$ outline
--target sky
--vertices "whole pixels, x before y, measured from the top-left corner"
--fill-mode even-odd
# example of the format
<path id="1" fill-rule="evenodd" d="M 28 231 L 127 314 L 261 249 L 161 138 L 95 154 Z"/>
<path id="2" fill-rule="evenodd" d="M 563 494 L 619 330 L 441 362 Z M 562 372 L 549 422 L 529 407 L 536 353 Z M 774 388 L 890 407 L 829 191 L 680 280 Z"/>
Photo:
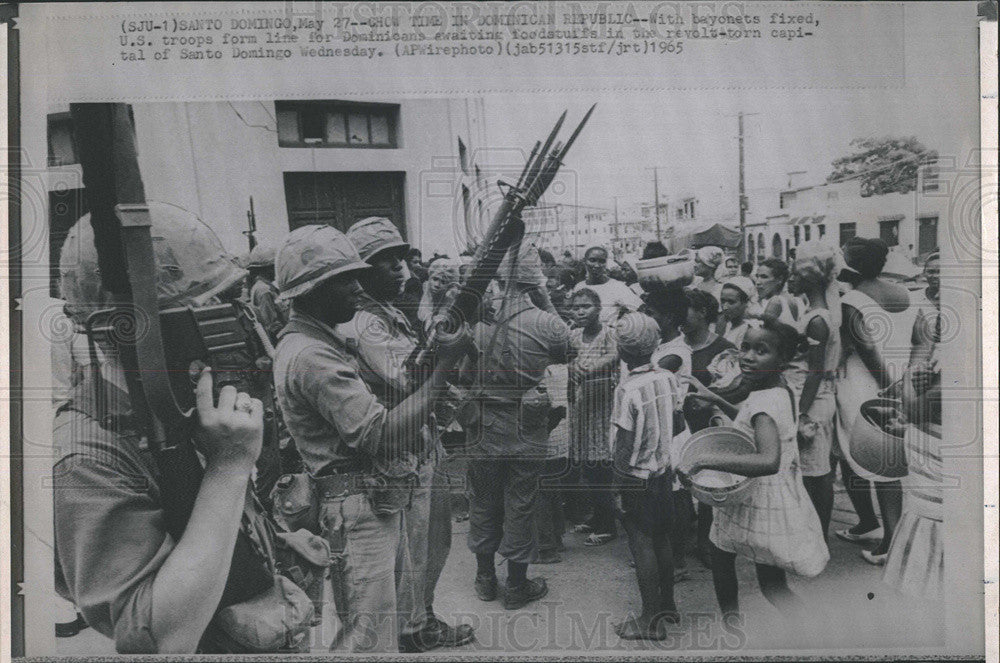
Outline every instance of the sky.
<path id="1" fill-rule="evenodd" d="M 530 148 L 537 139 L 544 138 L 564 108 L 570 109 L 563 131 L 566 136 L 594 101 L 598 107 L 563 166 L 575 172 L 579 204 L 612 208 L 614 195 L 621 203 L 653 200 L 653 166 L 658 166 L 661 202 L 695 194 L 705 207 L 735 214 L 738 176 L 737 113 L 745 112 L 745 172 L 752 213 L 777 204 L 776 192 L 788 185 L 788 171 L 808 171 L 795 182 L 799 186 L 824 182 L 834 159 L 850 152 L 851 139 L 870 136 L 915 136 L 928 147 L 965 165 L 978 138 L 978 55 L 968 47 L 976 42 L 964 33 L 976 31 L 974 13 L 955 21 L 919 21 L 909 15 L 903 27 L 904 85 L 895 81 L 877 89 L 714 90 L 710 89 L 651 92 L 583 92 L 485 97 L 487 140 L 491 146 Z M 948 44 L 964 44 L 964 51 L 948 50 Z M 754 202 L 770 191 L 763 204 Z M 838 63 L 829 62 L 834 73 Z"/>
<path id="2" fill-rule="evenodd" d="M 564 107 L 570 111 L 560 137 L 566 138 L 594 101 L 598 106 L 563 166 L 575 174 L 579 204 L 612 208 L 614 196 L 620 196 L 619 204 L 653 200 L 653 166 L 658 167 L 660 200 L 666 202 L 695 194 L 707 209 L 735 209 L 738 186 L 738 112 L 744 112 L 745 185 L 752 203 L 787 186 L 789 171 L 807 171 L 796 177 L 795 185 L 821 184 L 832 170 L 831 161 L 850 152 L 850 141 L 857 137 L 915 135 L 922 143 L 944 155 L 955 153 L 976 124 L 951 118 L 938 97 L 907 90 L 882 91 L 830 91 L 739 95 L 712 91 L 602 95 L 577 93 L 574 98 L 542 96 L 511 100 L 486 98 L 487 139 L 492 146 L 530 148 L 534 141 L 545 137 Z"/>

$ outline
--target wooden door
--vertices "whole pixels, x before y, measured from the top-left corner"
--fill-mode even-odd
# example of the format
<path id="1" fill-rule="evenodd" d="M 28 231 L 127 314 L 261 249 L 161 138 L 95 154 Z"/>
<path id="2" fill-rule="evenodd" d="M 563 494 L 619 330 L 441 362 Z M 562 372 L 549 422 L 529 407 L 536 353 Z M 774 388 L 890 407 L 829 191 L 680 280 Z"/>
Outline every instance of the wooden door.
<path id="1" fill-rule="evenodd" d="M 404 188 L 405 174 L 401 172 L 353 172 L 349 173 L 311 172 L 285 172 L 284 183 L 290 230 L 309 224 L 328 224 L 344 232 L 357 221 L 370 216 L 380 216 L 388 218 L 398 227 L 405 239 L 406 229 L 403 192 Z"/>

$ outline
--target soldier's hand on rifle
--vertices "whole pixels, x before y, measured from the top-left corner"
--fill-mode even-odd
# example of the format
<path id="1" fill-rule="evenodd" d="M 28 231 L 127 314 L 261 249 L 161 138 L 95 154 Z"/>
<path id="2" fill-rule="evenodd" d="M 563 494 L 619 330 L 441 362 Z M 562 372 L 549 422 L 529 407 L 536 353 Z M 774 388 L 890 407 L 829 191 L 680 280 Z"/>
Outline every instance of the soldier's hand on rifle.
<path id="1" fill-rule="evenodd" d="M 435 321 L 435 349 L 439 362 L 456 363 L 469 354 L 472 347 L 471 331 L 468 323 L 463 322 L 457 331 L 453 332 L 446 331 L 446 316 L 439 316 Z"/>
<path id="2" fill-rule="evenodd" d="M 260 454 L 263 438 L 263 407 L 260 400 L 252 398 L 246 393 L 239 392 L 230 384 L 221 389 L 217 405 L 214 401 L 212 388 L 213 380 L 210 368 L 205 368 L 201 373 L 195 390 L 199 425 L 197 436 L 200 448 L 208 463 L 231 463 L 251 467 Z"/>

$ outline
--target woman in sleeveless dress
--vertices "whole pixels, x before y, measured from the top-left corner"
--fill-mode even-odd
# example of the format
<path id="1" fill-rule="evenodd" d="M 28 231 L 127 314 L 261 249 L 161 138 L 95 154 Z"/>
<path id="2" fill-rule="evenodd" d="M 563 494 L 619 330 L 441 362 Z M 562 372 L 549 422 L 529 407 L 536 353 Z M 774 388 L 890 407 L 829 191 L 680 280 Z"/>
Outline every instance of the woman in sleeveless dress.
<path id="1" fill-rule="evenodd" d="M 820 518 L 824 538 L 827 534 L 834 498 L 834 473 L 830 462 L 835 426 L 836 408 L 836 371 L 840 358 L 841 304 L 836 280 L 838 265 L 837 249 L 824 245 L 802 245 L 799 249 L 787 283 L 790 294 L 804 296 L 806 306 L 795 326 L 805 341 L 784 373 L 785 380 L 795 395 L 800 413 L 797 438 L 804 485 Z"/>
<path id="2" fill-rule="evenodd" d="M 890 481 L 866 471 L 852 461 L 849 452 L 850 434 L 863 402 L 878 397 L 880 391 L 892 385 L 909 362 L 918 328 L 916 307 L 911 306 L 907 289 L 880 278 L 888 253 L 887 244 L 877 239 L 853 238 L 843 248 L 845 267 L 839 278 L 854 287 L 842 297 L 842 323 L 843 363 L 838 373 L 837 392 L 838 414 L 837 424 L 840 464 L 846 491 L 859 518 L 857 525 L 835 532 L 839 538 L 851 542 L 880 541 L 873 550 L 863 550 L 862 555 L 869 563 L 883 565 L 902 507 L 901 485 L 898 480 Z M 882 517 L 882 532 L 876 518 L 870 492 L 873 480 Z"/>

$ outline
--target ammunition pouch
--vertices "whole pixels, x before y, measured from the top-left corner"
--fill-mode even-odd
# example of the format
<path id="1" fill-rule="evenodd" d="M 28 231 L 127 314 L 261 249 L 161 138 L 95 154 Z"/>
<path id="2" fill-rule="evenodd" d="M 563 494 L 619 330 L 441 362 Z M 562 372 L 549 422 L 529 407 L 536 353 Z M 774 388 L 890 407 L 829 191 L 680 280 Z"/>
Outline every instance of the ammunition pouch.
<path id="1" fill-rule="evenodd" d="M 273 518 L 287 532 L 294 532 L 303 529 L 315 534 L 320 534 L 319 511 L 319 497 L 314 479 L 307 473 L 285 474 L 278 479 L 270 495 L 273 505 Z"/>
<path id="2" fill-rule="evenodd" d="M 321 622 L 323 603 L 323 582 L 326 571 L 332 564 L 329 542 L 322 538 L 303 529 L 292 532 L 275 532 L 275 564 L 279 573 L 293 581 L 297 586 L 303 590 L 314 606 L 312 625 L 316 625 Z"/>
<path id="3" fill-rule="evenodd" d="M 225 607 L 215 615 L 214 622 L 218 628 L 215 647 L 231 653 L 264 653 L 301 651 L 308 646 L 309 630 L 314 620 L 315 608 L 304 590 L 286 576 L 275 575 L 271 587 L 251 599 Z"/>
<path id="4" fill-rule="evenodd" d="M 409 474 L 403 477 L 388 477 L 377 474 L 364 476 L 362 479 L 371 507 L 376 516 L 392 515 L 410 507 L 412 501 L 412 493 L 417 484 L 417 474 Z"/>

